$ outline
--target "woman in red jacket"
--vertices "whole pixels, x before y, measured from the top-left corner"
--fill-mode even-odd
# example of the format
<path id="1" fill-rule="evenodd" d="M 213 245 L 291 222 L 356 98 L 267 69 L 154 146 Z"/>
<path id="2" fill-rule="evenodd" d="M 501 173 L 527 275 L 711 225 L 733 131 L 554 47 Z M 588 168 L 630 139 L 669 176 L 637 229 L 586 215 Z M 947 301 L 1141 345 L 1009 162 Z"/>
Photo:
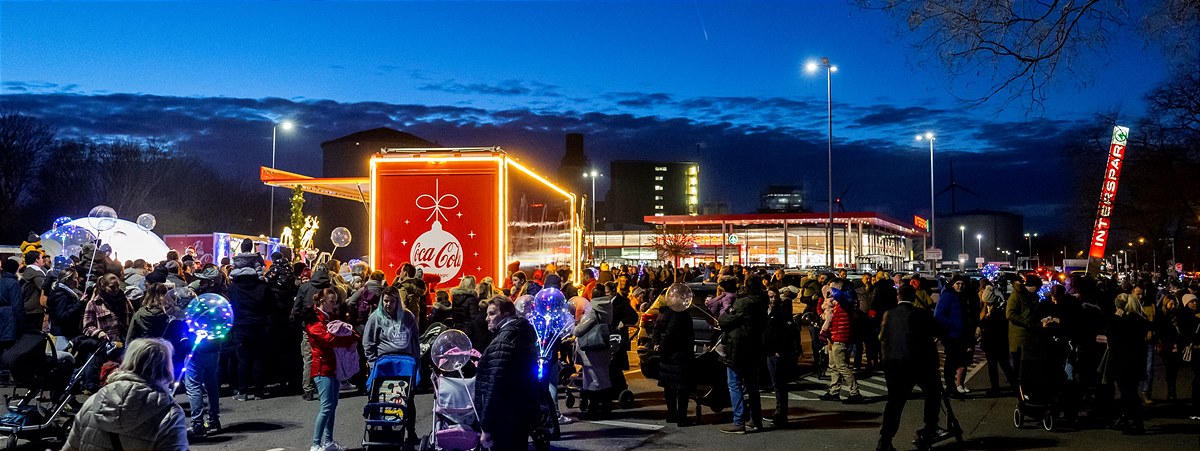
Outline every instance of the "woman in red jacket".
<path id="1" fill-rule="evenodd" d="M 331 288 L 324 288 L 317 293 L 312 307 L 305 310 L 302 315 L 312 354 L 311 374 L 318 393 L 320 403 L 315 422 L 315 429 L 310 451 L 341 451 L 343 448 L 333 440 L 334 419 L 338 401 L 340 385 L 336 375 L 337 361 L 334 348 L 356 344 L 359 339 L 357 334 L 342 336 L 336 336 L 327 329 L 328 322 L 335 318 L 334 313 L 338 306 L 338 293 Z"/>

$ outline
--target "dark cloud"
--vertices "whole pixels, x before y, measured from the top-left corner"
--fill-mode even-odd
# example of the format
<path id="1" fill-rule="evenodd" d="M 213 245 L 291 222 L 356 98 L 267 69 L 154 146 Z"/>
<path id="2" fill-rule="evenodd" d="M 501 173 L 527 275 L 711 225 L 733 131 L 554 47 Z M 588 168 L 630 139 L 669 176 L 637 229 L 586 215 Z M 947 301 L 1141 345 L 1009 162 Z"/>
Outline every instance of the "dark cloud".
<path id="1" fill-rule="evenodd" d="M 429 83 L 419 86 L 418 89 L 426 91 L 436 91 L 460 94 L 476 94 L 498 96 L 525 96 L 548 97 L 560 97 L 556 86 L 537 82 L 514 80 L 504 80 L 493 84 L 483 83 L 461 83 L 454 80 L 450 80 L 440 83 Z"/>
<path id="2" fill-rule="evenodd" d="M 172 144 L 177 150 L 203 158 L 224 174 L 254 181 L 259 166 L 270 162 L 272 123 L 287 118 L 300 127 L 277 136 L 278 167 L 319 177 L 321 165 L 320 142 L 378 126 L 399 129 L 447 146 L 501 146 L 547 174 L 555 174 L 567 133 L 585 133 L 588 157 L 601 168 L 618 159 L 696 160 L 701 163 L 702 198 L 727 201 L 739 212 L 755 209 L 760 190 L 768 184 L 794 184 L 806 187 L 806 203 L 818 210 L 824 207 L 827 156 L 824 103 L 780 98 L 724 97 L 677 99 L 649 94 L 640 98 L 664 102 L 665 111 L 682 110 L 681 114 L 579 111 L 523 108 L 490 110 L 466 106 L 442 106 L 313 100 L 177 97 L 131 94 L 85 95 L 70 93 L 25 93 L 6 83 L 7 94 L 0 97 L 6 108 L 41 117 L 56 126 L 62 137 L 151 138 Z M 957 208 L 1003 209 L 1016 205 L 1032 221 L 1046 221 L 1043 231 L 1054 228 L 1053 215 L 1040 214 L 1068 201 L 1073 155 L 1066 149 L 1076 130 L 1070 121 L 1019 123 L 966 121 L 958 113 L 924 108 L 900 108 L 890 105 L 855 108 L 834 104 L 843 117 L 835 118 L 833 157 L 835 195 L 850 187 L 844 202 L 848 210 L 876 210 L 901 219 L 928 211 L 929 156 L 927 148 L 913 143 L 911 133 L 892 131 L 913 128 L 920 123 L 955 120 L 956 130 L 938 144 L 936 176 L 939 190 L 949 182 L 949 160 L 953 159 L 957 182 L 980 193 L 980 197 L 959 196 Z M 499 84 L 490 86 L 499 89 L 536 89 L 531 85 Z M 848 124 L 881 123 L 877 128 L 849 130 Z M 949 211 L 949 197 L 939 198 L 939 211 Z"/>

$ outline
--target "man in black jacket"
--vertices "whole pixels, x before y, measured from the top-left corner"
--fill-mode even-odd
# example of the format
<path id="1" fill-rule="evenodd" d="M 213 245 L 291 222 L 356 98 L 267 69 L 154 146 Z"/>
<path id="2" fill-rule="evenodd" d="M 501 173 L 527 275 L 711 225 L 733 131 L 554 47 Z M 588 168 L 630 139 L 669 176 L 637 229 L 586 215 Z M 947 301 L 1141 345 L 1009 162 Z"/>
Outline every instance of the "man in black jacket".
<path id="1" fill-rule="evenodd" d="M 234 318 L 232 330 L 234 340 L 237 345 L 238 375 L 238 393 L 234 399 L 238 401 L 247 401 L 253 396 L 260 396 L 263 383 L 262 373 L 267 342 L 267 326 L 274 304 L 270 287 L 266 281 L 261 279 L 257 270 L 251 266 L 235 268 L 231 284 L 228 289 L 229 299 L 234 311 Z"/>
<path id="2" fill-rule="evenodd" d="M 881 344 L 882 357 L 888 393 L 877 451 L 894 451 L 891 441 L 898 429 L 902 411 L 914 385 L 921 387 L 924 399 L 924 418 L 925 428 L 918 432 L 918 438 L 931 438 L 946 433 L 938 427 L 942 387 L 938 379 L 938 356 L 934 338 L 940 335 L 941 327 L 928 310 L 915 307 L 916 291 L 910 284 L 899 288 L 899 304 L 885 313 L 882 321 Z"/>
<path id="3" fill-rule="evenodd" d="M 494 298 L 488 301 L 487 316 L 489 330 L 496 335 L 483 353 L 478 366 L 475 389 L 475 403 L 483 434 L 483 446 L 498 451 L 524 450 L 528 448 L 528 439 L 539 417 L 537 366 L 538 354 L 537 338 L 532 326 L 529 322 L 517 316 L 515 306 L 512 302 L 502 298 Z"/>
<path id="4" fill-rule="evenodd" d="M 313 271 L 310 279 L 299 287 L 292 307 L 291 318 L 293 327 L 302 329 L 301 324 L 300 313 L 314 305 L 316 296 L 322 289 L 332 287 L 328 269 L 323 265 L 317 265 Z M 301 332 L 300 350 L 303 361 L 303 374 L 301 382 L 303 393 L 302 397 L 306 400 L 316 400 L 317 389 L 312 379 L 311 370 L 312 355 L 307 333 Z"/>

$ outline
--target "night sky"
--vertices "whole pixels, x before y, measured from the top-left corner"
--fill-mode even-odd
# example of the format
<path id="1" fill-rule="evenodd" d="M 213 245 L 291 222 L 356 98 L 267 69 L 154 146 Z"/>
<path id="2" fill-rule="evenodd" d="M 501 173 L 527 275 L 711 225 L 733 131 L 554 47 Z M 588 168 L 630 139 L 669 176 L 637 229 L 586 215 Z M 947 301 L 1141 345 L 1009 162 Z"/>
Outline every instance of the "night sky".
<path id="1" fill-rule="evenodd" d="M 1162 56 L 1131 32 L 1110 36 L 1110 49 L 1084 60 L 1053 89 L 1043 109 L 1030 112 L 1019 102 L 971 106 L 957 99 L 980 94 L 990 74 L 951 80 L 937 61 L 916 53 L 904 28 L 896 19 L 843 2 L 680 2 L 381 3 L 287 2 L 219 3 L 0 3 L 0 108 L 42 117 L 57 126 L 61 137 L 156 138 L 205 159 L 232 177 L 256 178 L 258 165 L 269 164 L 272 120 L 294 120 L 300 129 L 279 136 L 279 168 L 319 176 L 319 142 L 373 127 L 393 127 L 448 146 L 501 146 L 548 173 L 557 168 L 567 132 L 585 133 L 587 155 L 603 171 L 611 160 L 637 158 L 700 161 L 703 201 L 725 200 L 738 212 L 755 209 L 759 190 L 769 183 L 805 185 L 809 206 L 822 210 L 825 190 L 825 76 L 804 73 L 804 62 L 827 55 L 839 69 L 833 76 L 835 195 L 849 188 L 844 202 L 848 210 L 879 210 L 899 218 L 928 213 L 928 147 L 912 138 L 925 130 L 937 133 L 937 188 L 947 185 L 951 160 L 959 183 L 983 194 L 980 198 L 959 196 L 958 209 L 999 209 L 1024 214 L 1029 228 L 1056 229 L 1053 214 L 1075 201 L 1073 170 L 1102 170 L 1104 148 L 1072 153 L 1069 145 L 1106 137 L 1111 124 L 1097 123 L 1096 113 L 1113 113 L 1128 123 L 1145 113 L 1143 96 L 1167 76 Z M 939 211 L 949 210 L 949 197 L 940 200 Z"/>

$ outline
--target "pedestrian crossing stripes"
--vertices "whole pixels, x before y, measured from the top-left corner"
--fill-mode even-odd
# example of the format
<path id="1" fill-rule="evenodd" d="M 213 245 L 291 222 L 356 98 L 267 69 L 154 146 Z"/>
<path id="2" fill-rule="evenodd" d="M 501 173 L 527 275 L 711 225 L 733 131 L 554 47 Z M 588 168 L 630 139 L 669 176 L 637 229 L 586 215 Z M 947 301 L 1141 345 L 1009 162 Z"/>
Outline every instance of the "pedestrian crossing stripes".
<path id="1" fill-rule="evenodd" d="M 828 376 L 819 377 L 814 373 L 809 373 L 789 386 L 789 399 L 795 401 L 818 401 L 820 396 L 827 393 L 830 380 Z M 857 371 L 855 374 L 861 395 L 866 399 L 886 397 L 888 392 L 886 386 L 886 379 L 881 371 Z M 972 358 L 972 363 L 968 366 L 966 376 L 968 382 L 975 374 L 986 366 L 986 359 L 984 353 L 977 349 Z M 771 399 L 775 398 L 773 392 L 766 391 L 761 393 L 762 397 Z M 939 361 L 944 363 L 944 354 L 939 347 Z M 848 389 L 843 387 L 843 397 L 848 395 Z M 942 371 L 942 364 L 939 364 L 939 375 Z"/>

